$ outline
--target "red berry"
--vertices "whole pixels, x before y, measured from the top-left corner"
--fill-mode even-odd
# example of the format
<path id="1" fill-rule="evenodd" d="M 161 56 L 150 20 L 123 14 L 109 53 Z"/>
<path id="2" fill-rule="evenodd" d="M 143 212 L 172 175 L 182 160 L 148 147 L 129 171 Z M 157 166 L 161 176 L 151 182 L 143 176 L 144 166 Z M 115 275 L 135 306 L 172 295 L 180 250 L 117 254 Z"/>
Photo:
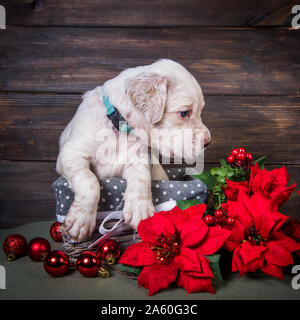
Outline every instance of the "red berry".
<path id="1" fill-rule="evenodd" d="M 244 153 L 238 153 L 236 157 L 237 159 L 241 161 L 245 160 L 246 157 Z"/>
<path id="2" fill-rule="evenodd" d="M 222 210 L 218 209 L 216 211 L 215 209 L 214 215 L 216 218 L 220 218 L 224 216 L 224 214 Z"/>
<path id="3" fill-rule="evenodd" d="M 204 218 L 205 223 L 208 225 L 213 225 L 214 224 L 214 220 L 215 220 L 213 216 L 211 215 L 206 215 Z"/>
<path id="4" fill-rule="evenodd" d="M 240 154 L 241 153 L 245 154 L 246 152 L 247 151 L 243 148 L 239 148 L 238 150 Z"/>
<path id="5" fill-rule="evenodd" d="M 249 162 L 252 162 L 253 161 L 253 157 L 251 153 L 248 153 L 247 152 L 246 157 Z"/>
<path id="6" fill-rule="evenodd" d="M 232 151 L 232 155 L 235 156 L 239 153 L 239 150 L 237 149 L 233 149 Z"/>
<path id="7" fill-rule="evenodd" d="M 236 163 L 241 166 L 242 165 L 242 161 L 238 160 L 237 159 Z"/>
<path id="8" fill-rule="evenodd" d="M 232 217 L 227 217 L 226 220 L 226 224 L 229 225 L 233 225 L 235 223 L 235 219 Z"/>
<path id="9" fill-rule="evenodd" d="M 229 155 L 227 159 L 227 162 L 230 163 L 234 163 L 235 161 L 235 156 L 231 155 Z"/>

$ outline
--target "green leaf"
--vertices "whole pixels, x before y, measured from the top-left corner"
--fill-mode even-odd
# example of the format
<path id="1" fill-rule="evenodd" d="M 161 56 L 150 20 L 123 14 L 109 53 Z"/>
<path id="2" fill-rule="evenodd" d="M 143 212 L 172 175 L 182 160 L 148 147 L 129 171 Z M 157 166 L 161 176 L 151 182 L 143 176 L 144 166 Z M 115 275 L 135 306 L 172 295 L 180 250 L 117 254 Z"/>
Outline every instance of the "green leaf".
<path id="1" fill-rule="evenodd" d="M 227 166 L 227 162 L 223 159 L 220 159 L 220 164 L 223 166 Z"/>
<path id="2" fill-rule="evenodd" d="M 120 271 L 132 274 L 137 276 L 141 273 L 142 269 L 142 266 L 141 268 L 135 267 L 130 266 L 122 264 L 117 264 L 116 266 L 118 269 Z"/>
<path id="3" fill-rule="evenodd" d="M 216 285 L 224 281 L 221 274 L 220 267 L 219 263 L 221 255 L 219 254 L 214 254 L 212 255 L 208 256 L 204 256 L 209 260 L 210 267 L 213 274 L 214 275 L 213 284 Z"/>
<path id="4" fill-rule="evenodd" d="M 257 163 L 259 167 L 261 170 L 264 169 L 265 162 L 266 156 L 264 156 L 260 158 L 253 162 L 256 163 Z"/>
<path id="5" fill-rule="evenodd" d="M 208 190 L 212 190 L 216 182 L 217 181 L 215 176 L 211 175 L 212 174 L 208 171 L 205 171 L 198 175 L 194 175 L 194 177 L 200 180 L 204 183 L 206 184 Z"/>
<path id="6" fill-rule="evenodd" d="M 198 199 L 192 199 L 188 200 L 179 200 L 176 202 L 178 207 L 182 210 L 183 210 L 195 205 L 201 204 L 201 201 Z"/>

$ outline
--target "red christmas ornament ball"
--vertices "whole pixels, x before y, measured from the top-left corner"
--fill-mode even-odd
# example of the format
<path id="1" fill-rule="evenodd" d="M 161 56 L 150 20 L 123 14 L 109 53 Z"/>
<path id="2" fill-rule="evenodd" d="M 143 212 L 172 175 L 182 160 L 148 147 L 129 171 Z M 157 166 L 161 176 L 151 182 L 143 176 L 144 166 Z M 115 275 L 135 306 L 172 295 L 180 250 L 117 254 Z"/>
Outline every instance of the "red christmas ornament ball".
<path id="1" fill-rule="evenodd" d="M 25 238 L 22 235 L 18 234 L 10 234 L 5 240 L 3 244 L 3 249 L 6 255 L 7 255 L 7 259 L 8 261 L 12 261 L 19 257 L 20 257 L 26 254 L 27 246 L 27 242 Z"/>
<path id="2" fill-rule="evenodd" d="M 247 152 L 246 157 L 249 162 L 252 162 L 253 161 L 253 157 L 251 153 L 248 153 Z"/>
<path id="3" fill-rule="evenodd" d="M 117 242 L 113 240 L 109 239 L 99 244 L 99 245 L 97 248 L 97 253 L 99 257 L 101 260 L 105 260 L 108 264 L 114 264 L 119 257 L 121 252 L 120 248 Z"/>
<path id="4" fill-rule="evenodd" d="M 233 149 L 232 151 L 232 155 L 236 157 L 236 156 L 239 152 L 239 149 Z"/>
<path id="5" fill-rule="evenodd" d="M 241 161 L 244 161 L 246 157 L 245 153 L 238 153 L 236 156 L 237 159 Z"/>
<path id="6" fill-rule="evenodd" d="M 229 155 L 227 159 L 227 162 L 230 163 L 234 163 L 235 161 L 235 156 L 231 155 Z"/>
<path id="7" fill-rule="evenodd" d="M 86 277 L 93 277 L 97 275 L 101 264 L 101 261 L 96 253 L 90 251 L 86 251 L 82 253 L 81 253 L 78 258 L 76 264 L 77 269 L 80 273 L 82 275 Z"/>
<path id="8" fill-rule="evenodd" d="M 28 256 L 34 261 L 41 261 L 44 259 L 45 255 L 49 253 L 51 249 L 50 243 L 46 239 L 39 237 L 31 240 L 28 245 Z"/>
<path id="9" fill-rule="evenodd" d="M 214 216 L 217 218 L 222 218 L 224 215 L 223 211 L 221 209 L 217 209 L 216 211 L 215 209 Z"/>
<path id="10" fill-rule="evenodd" d="M 58 222 L 54 222 L 50 228 L 50 234 L 52 239 L 57 242 L 61 242 L 63 241 L 60 229 L 60 225 L 62 225 Z"/>
<path id="11" fill-rule="evenodd" d="M 233 225 L 235 223 L 235 219 L 232 217 L 227 217 L 226 220 L 226 224 L 229 225 Z"/>
<path id="12" fill-rule="evenodd" d="M 241 153 L 245 154 L 246 152 L 245 148 L 240 148 L 238 149 L 239 153 Z"/>
<path id="13" fill-rule="evenodd" d="M 215 220 L 213 216 L 211 215 L 206 215 L 204 218 L 205 223 L 210 226 L 212 226 L 214 224 Z"/>
<path id="14" fill-rule="evenodd" d="M 67 254 L 62 251 L 56 250 L 49 252 L 43 261 L 43 265 L 46 272 L 50 275 L 54 277 L 58 277 L 63 275 L 68 271 L 69 267 L 69 258 Z"/>

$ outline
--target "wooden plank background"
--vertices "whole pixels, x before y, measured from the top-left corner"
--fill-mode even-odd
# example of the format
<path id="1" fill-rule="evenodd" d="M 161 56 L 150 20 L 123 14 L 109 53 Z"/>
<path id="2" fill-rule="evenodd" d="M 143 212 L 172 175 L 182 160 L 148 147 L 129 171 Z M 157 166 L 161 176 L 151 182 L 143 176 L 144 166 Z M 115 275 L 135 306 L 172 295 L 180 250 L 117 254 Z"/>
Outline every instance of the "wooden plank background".
<path id="1" fill-rule="evenodd" d="M 137 1 L 69 0 L 11 0 L 1 2 L 7 10 L 7 29 L 0 31 L 0 228 L 6 228 L 33 221 L 55 219 L 55 199 L 50 185 L 57 177 L 55 170 L 59 135 L 76 110 L 84 91 L 99 85 L 116 75 L 125 68 L 151 63 L 160 58 L 174 59 L 189 69 L 200 82 L 205 96 L 206 106 L 203 113 L 203 121 L 211 130 L 213 141 L 205 155 L 206 167 L 213 166 L 234 147 L 243 145 L 257 156 L 266 155 L 269 169 L 286 164 L 291 177 L 291 182 L 300 183 L 300 86 L 300 30 L 290 30 L 291 8 L 300 1 L 274 0 L 259 1 L 177 0 Z M 283 209 L 286 213 L 299 216 L 300 198 L 295 194 Z"/>

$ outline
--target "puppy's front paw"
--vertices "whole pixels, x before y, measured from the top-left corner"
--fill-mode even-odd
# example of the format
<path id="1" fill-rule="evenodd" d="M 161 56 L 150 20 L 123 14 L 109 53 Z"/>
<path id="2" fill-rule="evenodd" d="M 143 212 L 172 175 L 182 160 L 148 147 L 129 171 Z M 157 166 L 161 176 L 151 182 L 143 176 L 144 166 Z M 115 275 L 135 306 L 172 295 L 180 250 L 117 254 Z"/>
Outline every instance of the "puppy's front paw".
<path id="1" fill-rule="evenodd" d="M 66 230 L 72 241 L 79 242 L 85 240 L 89 236 L 91 236 L 95 228 L 96 222 L 96 210 L 94 209 L 83 207 L 78 204 L 73 203 L 66 217 L 64 222 L 64 226 Z"/>
<path id="2" fill-rule="evenodd" d="M 140 221 L 150 217 L 154 215 L 155 209 L 151 200 L 152 199 L 143 199 L 135 197 L 126 197 L 125 202 L 123 210 L 123 217 L 126 223 L 130 224 L 130 226 L 136 230 Z"/>

